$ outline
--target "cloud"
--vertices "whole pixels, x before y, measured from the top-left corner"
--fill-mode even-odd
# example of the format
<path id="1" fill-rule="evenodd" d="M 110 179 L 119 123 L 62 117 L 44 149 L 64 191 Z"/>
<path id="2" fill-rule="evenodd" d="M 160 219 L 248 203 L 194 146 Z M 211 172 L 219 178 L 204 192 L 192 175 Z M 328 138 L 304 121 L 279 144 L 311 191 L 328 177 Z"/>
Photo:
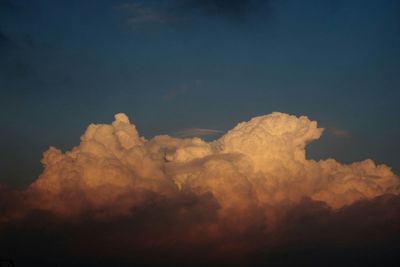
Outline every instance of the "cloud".
<path id="1" fill-rule="evenodd" d="M 182 6 L 189 8 L 198 9 L 204 12 L 209 15 L 214 16 L 220 17 L 228 19 L 234 19 L 234 20 L 246 18 L 249 13 L 254 6 L 254 5 L 259 4 L 259 1 L 247 0 L 192 0 L 190 1 L 183 1 Z"/>
<path id="2" fill-rule="evenodd" d="M 121 10 L 126 12 L 129 13 L 129 17 L 127 21 L 129 24 L 146 23 L 161 23 L 165 22 L 166 19 L 162 13 L 162 11 L 158 9 L 153 6 L 148 6 L 143 3 L 139 2 L 136 2 L 132 3 L 126 3 L 119 5 L 115 7 L 117 10 Z"/>
<path id="3" fill-rule="evenodd" d="M 352 136 L 351 132 L 348 131 L 343 129 L 334 128 L 329 131 L 336 137 L 341 138 L 350 138 Z"/>
<path id="4" fill-rule="evenodd" d="M 171 101 L 178 97 L 178 96 L 186 94 L 189 90 L 188 86 L 184 85 L 181 85 L 181 86 L 175 89 L 170 90 L 163 96 L 163 100 L 166 101 Z"/>
<path id="5" fill-rule="evenodd" d="M 187 128 L 189 129 L 184 129 L 176 132 L 172 135 L 183 138 L 192 137 L 199 137 L 214 136 L 223 133 L 223 131 L 211 129 L 197 128 Z"/>
<path id="6" fill-rule="evenodd" d="M 262 12 L 264 17 L 271 12 L 271 1 L 249 0 L 174 0 L 172 1 L 134 1 L 128 2 L 115 6 L 116 9 L 126 12 L 129 16 L 127 20 L 129 24 L 169 23 L 197 21 L 200 18 L 218 18 L 232 22 L 244 22 L 249 18 Z"/>
<path id="7" fill-rule="evenodd" d="M 202 80 L 198 79 L 195 80 L 180 84 L 174 88 L 167 90 L 165 94 L 162 97 L 163 101 L 169 102 L 174 100 L 187 94 L 193 93 L 194 91 L 203 89 L 202 88 Z"/>
<path id="8" fill-rule="evenodd" d="M 371 159 L 344 165 L 332 159 L 317 161 L 306 159 L 306 144 L 320 138 L 323 131 L 315 122 L 306 117 L 275 112 L 268 115 L 256 117 L 241 123 L 216 140 L 207 142 L 197 137 L 184 139 L 163 135 L 148 140 L 141 136 L 125 114 L 119 113 L 111 124 L 91 124 L 82 136 L 80 144 L 66 153 L 52 147 L 44 153 L 42 161 L 45 170 L 25 191 L 15 192 L 1 187 L 0 243 L 9 245 L 1 249 L 8 255 L 31 262 L 36 260 L 65 263 L 71 258 L 84 263 L 120 263 L 133 264 L 215 265 L 224 264 L 249 265 L 266 263 L 286 265 L 313 260 L 320 266 L 325 259 L 321 255 L 332 256 L 339 265 L 368 263 L 364 258 L 348 259 L 354 251 L 362 251 L 367 246 L 376 246 L 376 260 L 392 247 L 400 248 L 399 231 L 397 226 L 400 222 L 400 179 L 385 165 L 376 165 Z M 382 262 L 391 262 L 395 256 L 389 255 Z M 25 243 L 21 250 L 11 251 Z M 342 244 L 343 250 L 337 249 Z"/>

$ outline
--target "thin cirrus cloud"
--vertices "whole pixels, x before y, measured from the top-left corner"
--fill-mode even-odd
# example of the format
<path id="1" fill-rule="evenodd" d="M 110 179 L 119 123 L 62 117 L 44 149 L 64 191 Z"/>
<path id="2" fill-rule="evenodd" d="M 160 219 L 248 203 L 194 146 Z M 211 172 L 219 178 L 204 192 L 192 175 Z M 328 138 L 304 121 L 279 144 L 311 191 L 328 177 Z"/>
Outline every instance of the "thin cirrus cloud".
<path id="1" fill-rule="evenodd" d="M 330 128 L 330 133 L 334 136 L 338 138 L 351 138 L 352 136 L 351 132 L 347 130 L 343 129 L 336 128 L 332 128 L 331 130 Z"/>
<path id="2" fill-rule="evenodd" d="M 183 138 L 192 137 L 202 137 L 219 135 L 220 134 L 224 132 L 220 130 L 211 129 L 199 128 L 187 128 L 189 129 L 185 129 L 174 132 L 172 135 L 175 136 Z"/>
<path id="3" fill-rule="evenodd" d="M 99 263 L 125 264 L 203 266 L 230 264 L 249 266 L 260 264 L 292 265 L 302 261 L 322 265 L 328 256 L 335 265 L 369 264 L 371 261 L 363 256 L 367 253 L 384 265 L 395 262 L 396 249 L 400 248 L 400 211 L 400 179 L 385 165 L 377 165 L 370 159 L 343 165 L 332 158 L 318 161 L 306 159 L 305 146 L 321 137 L 323 129 L 307 117 L 275 112 L 240 123 L 216 140 L 207 142 L 199 138 L 183 138 L 161 135 L 148 140 L 141 136 L 125 114 L 117 114 L 112 124 L 91 124 L 82 136 L 80 144 L 66 153 L 52 147 L 42 155 L 43 172 L 26 190 L 16 192 L 0 186 L 0 248 L 3 253 L 28 265 L 34 262 L 50 266 L 60 262 L 95 266 Z M 187 134 L 205 134 L 218 132 L 208 129 L 190 129 Z"/>
<path id="4" fill-rule="evenodd" d="M 199 18 L 210 18 L 214 17 L 233 22 L 242 22 L 258 12 L 264 11 L 263 18 L 271 12 L 271 1 L 249 0 L 191 0 L 174 0 L 172 1 L 130 1 L 115 6 L 114 9 L 124 12 L 128 15 L 127 22 L 129 24 L 156 24 L 181 21 L 187 22 Z"/>
<path id="5" fill-rule="evenodd" d="M 126 3 L 119 5 L 115 6 L 115 9 L 118 10 L 123 11 L 129 14 L 129 18 L 127 19 L 127 23 L 129 24 L 146 23 L 162 23 L 166 21 L 166 17 L 162 14 L 162 10 L 149 6 L 144 3 L 138 2 L 134 2 L 132 3 Z"/>

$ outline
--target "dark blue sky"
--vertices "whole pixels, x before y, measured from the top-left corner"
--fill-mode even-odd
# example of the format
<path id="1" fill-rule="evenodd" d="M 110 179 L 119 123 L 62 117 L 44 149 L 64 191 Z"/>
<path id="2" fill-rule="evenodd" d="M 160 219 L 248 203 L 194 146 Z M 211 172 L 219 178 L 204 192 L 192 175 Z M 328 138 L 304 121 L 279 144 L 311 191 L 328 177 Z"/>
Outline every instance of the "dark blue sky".
<path id="1" fill-rule="evenodd" d="M 88 124 L 95 122 L 109 123 L 116 112 L 126 112 L 142 134 L 149 138 L 158 134 L 172 134 L 188 128 L 201 128 L 225 131 L 233 127 L 237 122 L 275 111 L 307 116 L 319 122 L 326 130 L 322 138 L 308 148 L 308 156 L 316 159 L 332 157 L 342 162 L 350 162 L 367 158 L 390 165 L 399 175 L 400 125 L 400 3 L 395 0 L 364 1 L 360 0 L 270 0 L 266 1 L 254 0 L 88 1 L 0 0 L 0 113 L 2 124 L 0 147 L 2 154 L 0 166 L 0 182 L 16 187 L 27 185 L 39 174 L 41 153 L 52 145 L 66 150 L 77 144 L 80 136 Z"/>

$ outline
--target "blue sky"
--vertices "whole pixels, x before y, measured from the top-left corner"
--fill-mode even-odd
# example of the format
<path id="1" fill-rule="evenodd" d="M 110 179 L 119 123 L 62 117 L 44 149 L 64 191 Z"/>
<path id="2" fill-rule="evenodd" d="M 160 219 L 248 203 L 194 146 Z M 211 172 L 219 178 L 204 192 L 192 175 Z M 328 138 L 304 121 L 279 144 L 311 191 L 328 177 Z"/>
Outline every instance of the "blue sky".
<path id="1" fill-rule="evenodd" d="M 322 138 L 308 147 L 308 157 L 317 159 L 332 157 L 344 163 L 371 158 L 378 163 L 386 163 L 400 174 L 400 163 L 397 155 L 400 148 L 400 108 L 398 104 L 400 97 L 400 5 L 398 1 L 318 0 L 245 0 L 97 1 L 88 1 L 0 0 L 0 116 L 3 124 L 0 141 L 2 156 L 0 167 L 0 182 L 15 187 L 23 187 L 36 178 L 41 169 L 40 164 L 41 153 L 51 145 L 67 150 L 79 142 L 79 137 L 89 123 L 109 123 L 117 112 L 125 112 L 137 126 L 141 134 L 148 138 L 158 134 L 172 134 L 190 128 L 196 128 L 226 131 L 239 122 L 255 116 L 277 111 L 306 116 L 319 122 L 326 130 Z"/>

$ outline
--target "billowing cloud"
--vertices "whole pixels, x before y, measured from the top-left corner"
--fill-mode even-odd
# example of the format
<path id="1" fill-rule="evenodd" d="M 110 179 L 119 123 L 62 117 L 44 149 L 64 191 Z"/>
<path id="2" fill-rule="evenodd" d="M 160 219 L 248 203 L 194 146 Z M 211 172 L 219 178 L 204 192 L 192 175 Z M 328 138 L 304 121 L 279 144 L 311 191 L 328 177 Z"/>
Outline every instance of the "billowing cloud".
<path id="1" fill-rule="evenodd" d="M 320 137 L 323 131 L 316 123 L 304 116 L 299 117 L 276 112 L 268 115 L 256 117 L 246 122 L 242 122 L 215 141 L 207 142 L 197 137 L 184 139 L 161 135 L 148 140 L 141 136 L 125 114 L 119 113 L 111 124 L 91 124 L 82 136 L 79 145 L 64 153 L 53 147 L 44 153 L 42 161 L 44 172 L 24 192 L 11 192 L 3 188 L 1 201 L 3 233 L 4 240 L 16 244 L 44 227 L 51 240 L 69 240 L 62 248 L 72 254 L 61 253 L 59 257 L 90 255 L 91 259 L 106 261 L 116 259 L 129 263 L 180 264 L 193 264 L 194 259 L 198 264 L 223 263 L 249 264 L 249 261 L 279 263 L 277 248 L 284 247 L 288 252 L 304 244 L 311 247 L 320 242 L 328 244 L 325 248 L 334 248 L 337 243 L 344 242 L 351 247 L 361 247 L 377 240 L 380 250 L 387 245 L 387 236 L 399 233 L 400 213 L 400 179 L 386 165 L 377 165 L 370 159 L 350 164 L 342 164 L 332 159 L 317 161 L 306 159 L 306 145 Z M 376 227 L 387 227 L 369 237 L 362 236 Z M 23 251 L 20 257 L 35 258 L 35 252 Z M 19 238 L 12 238 L 15 231 L 19 232 Z M 346 236 L 351 231 L 359 236 Z M 23 229 L 29 223 L 31 228 Z"/>

